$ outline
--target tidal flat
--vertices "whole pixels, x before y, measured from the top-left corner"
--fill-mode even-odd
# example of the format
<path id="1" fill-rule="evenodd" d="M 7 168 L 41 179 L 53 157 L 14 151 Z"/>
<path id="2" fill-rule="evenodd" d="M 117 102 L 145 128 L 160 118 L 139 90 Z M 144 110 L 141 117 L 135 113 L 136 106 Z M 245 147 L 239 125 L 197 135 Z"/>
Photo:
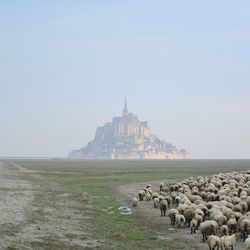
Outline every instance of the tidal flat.
<path id="1" fill-rule="evenodd" d="M 151 160 L 117 160 L 113 161 L 105 160 L 90 160 L 34 159 L 30 160 L 6 159 L 0 159 L 0 181 L 1 227 L 0 249 L 7 249 L 185 249 L 179 240 L 168 238 L 169 230 L 164 224 L 158 227 L 140 214 L 140 203 L 137 209 L 132 208 L 131 200 L 137 193 L 138 189 L 147 183 L 151 183 L 156 188 L 161 181 L 167 181 L 176 179 L 180 180 L 191 176 L 210 175 L 215 173 L 237 171 L 250 169 L 250 160 L 177 160 L 173 161 Z M 154 217 L 159 217 L 161 212 L 157 211 Z M 190 243 L 189 249 L 195 249 L 192 243 Z M 204 245 L 205 250 L 208 245 Z"/>

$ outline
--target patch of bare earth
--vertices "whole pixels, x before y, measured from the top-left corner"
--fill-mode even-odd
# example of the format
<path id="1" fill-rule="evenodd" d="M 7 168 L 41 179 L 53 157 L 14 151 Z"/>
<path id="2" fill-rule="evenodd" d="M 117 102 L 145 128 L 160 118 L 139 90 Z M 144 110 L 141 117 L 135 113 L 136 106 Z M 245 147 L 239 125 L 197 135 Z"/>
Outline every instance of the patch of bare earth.
<path id="1" fill-rule="evenodd" d="M 145 226 L 153 231 L 157 234 L 159 238 L 171 241 L 175 243 L 180 249 L 197 250 L 208 250 L 208 244 L 202 242 L 202 236 L 198 230 L 196 233 L 191 235 L 190 228 L 186 227 L 178 228 L 170 224 L 170 221 L 168 217 L 161 217 L 159 208 L 153 208 L 153 201 L 138 201 L 138 207 L 133 209 L 132 204 L 132 199 L 137 196 L 138 191 L 146 186 L 149 182 L 146 183 L 137 183 L 120 186 L 117 191 L 118 191 L 118 199 L 126 206 L 132 208 L 133 213 Z M 243 239 L 238 239 L 236 246 L 233 250 L 240 250 L 244 249 L 244 244 Z M 154 182 L 150 182 L 152 186 L 153 191 L 155 190 L 159 192 L 159 185 L 161 181 Z"/>
<path id="2" fill-rule="evenodd" d="M 92 221 L 93 215 L 87 200 L 83 196 L 73 193 L 63 185 L 57 184 L 47 180 L 38 174 L 29 171 L 23 167 L 19 166 L 14 163 L 0 162 L 0 249 L 81 249 L 97 249 L 101 248 L 101 242 L 93 237 L 93 227 Z"/>

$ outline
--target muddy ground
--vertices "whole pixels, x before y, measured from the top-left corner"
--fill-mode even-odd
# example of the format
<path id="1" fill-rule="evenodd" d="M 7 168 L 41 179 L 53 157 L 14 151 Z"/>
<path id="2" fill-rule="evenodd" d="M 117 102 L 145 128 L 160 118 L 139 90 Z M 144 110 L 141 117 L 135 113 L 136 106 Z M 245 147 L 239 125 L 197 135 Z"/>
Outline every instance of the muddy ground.
<path id="1" fill-rule="evenodd" d="M 171 225 L 168 217 L 160 217 L 160 209 L 153 208 L 153 201 L 138 201 L 138 208 L 132 208 L 132 202 L 132 198 L 137 196 L 138 191 L 146 186 L 149 183 L 137 183 L 133 184 L 130 184 L 118 187 L 118 192 L 120 201 L 125 205 L 131 207 L 134 215 L 136 215 L 147 227 L 156 232 L 159 238 L 169 240 L 174 242 L 178 244 L 182 249 L 195 250 L 208 250 L 208 244 L 202 242 L 202 236 L 198 230 L 195 235 L 190 233 L 190 229 L 186 227 L 180 228 Z M 236 246 L 233 250 L 241 250 L 245 249 L 243 239 L 238 239 Z M 159 185 L 160 181 L 156 182 L 149 182 L 152 186 L 153 191 L 159 192 Z"/>
<path id="2" fill-rule="evenodd" d="M 101 243 L 96 239 L 92 238 L 91 231 L 93 229 L 92 222 L 93 215 L 89 212 L 87 200 L 84 204 L 84 198 L 69 191 L 65 186 L 48 181 L 40 175 L 26 169 L 11 162 L 0 162 L 0 249 L 95 249 L 100 248 Z"/>
<path id="3" fill-rule="evenodd" d="M 101 240 L 93 238 L 95 228 L 93 228 L 93 220 L 94 214 L 92 214 L 90 205 L 83 195 L 74 193 L 65 186 L 48 180 L 45 172 L 41 172 L 31 171 L 13 162 L 0 162 L 0 249 L 71 249 L 101 249 L 103 243 Z M 198 250 L 208 249 L 207 244 L 203 243 L 199 232 L 195 235 L 191 235 L 188 228 L 177 229 L 175 226 L 171 226 L 168 217 L 161 217 L 159 209 L 154 209 L 152 202 L 138 202 L 138 208 L 132 208 L 133 216 L 135 216 L 149 229 L 157 233 L 159 238 L 174 241 L 183 249 Z M 138 190 L 145 186 L 148 183 L 138 183 L 120 186 L 117 191 L 117 197 L 123 206 L 127 206 L 131 208 L 132 203 L 131 199 L 137 195 Z M 244 249 L 242 238 L 236 244 L 236 250 L 240 250 Z M 160 182 L 151 182 L 153 189 L 158 191 Z M 66 174 L 58 172 L 57 174 Z"/>

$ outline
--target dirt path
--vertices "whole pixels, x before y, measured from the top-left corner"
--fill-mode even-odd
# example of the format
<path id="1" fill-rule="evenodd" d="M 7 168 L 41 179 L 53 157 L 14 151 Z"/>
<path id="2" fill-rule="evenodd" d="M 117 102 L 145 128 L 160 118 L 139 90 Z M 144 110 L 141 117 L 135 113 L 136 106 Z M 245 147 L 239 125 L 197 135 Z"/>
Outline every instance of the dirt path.
<path id="1" fill-rule="evenodd" d="M 160 217 L 160 209 L 153 208 L 153 203 L 151 200 L 150 202 L 144 201 L 138 202 L 138 208 L 132 208 L 132 203 L 132 198 L 137 196 L 138 191 L 146 186 L 148 182 L 146 183 L 139 183 L 124 185 L 119 187 L 118 191 L 121 202 L 125 205 L 130 206 L 133 210 L 134 215 L 138 217 L 143 223 L 147 227 L 151 229 L 156 232 L 159 238 L 169 240 L 174 242 L 178 244 L 181 249 L 196 250 L 207 250 L 208 248 L 207 243 L 202 243 L 202 236 L 198 230 L 196 234 L 190 235 L 190 229 L 186 227 L 184 228 L 176 228 L 176 226 L 172 226 L 168 217 Z M 236 244 L 235 250 L 241 250 L 245 249 L 244 244 L 242 239 L 239 239 Z M 150 182 L 153 190 L 159 191 L 159 184 L 161 181 L 155 182 Z"/>
<path id="2" fill-rule="evenodd" d="M 10 162 L 0 162 L 0 249 L 95 249 L 100 248 L 101 242 L 92 238 L 91 234 L 93 214 L 89 211 L 87 201 L 84 204 L 83 197 L 75 194 L 68 190 L 65 186 L 51 182 L 38 174 L 28 170 L 24 167 Z"/>

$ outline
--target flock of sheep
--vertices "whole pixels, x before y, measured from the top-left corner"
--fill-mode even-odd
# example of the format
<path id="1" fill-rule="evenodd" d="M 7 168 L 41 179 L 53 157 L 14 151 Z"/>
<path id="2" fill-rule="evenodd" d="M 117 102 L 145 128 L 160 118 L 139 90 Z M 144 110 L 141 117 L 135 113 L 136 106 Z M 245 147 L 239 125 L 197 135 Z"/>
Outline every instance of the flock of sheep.
<path id="1" fill-rule="evenodd" d="M 160 213 L 162 217 L 167 215 L 170 219 L 171 224 L 180 227 L 189 226 L 191 234 L 195 234 L 198 229 L 201 233 L 203 242 L 207 241 L 209 249 L 233 250 L 237 240 L 245 240 L 245 249 L 250 250 L 250 221 L 250 170 L 247 171 L 215 174 L 209 177 L 200 176 L 196 178 L 191 177 L 185 180 L 173 182 L 167 185 L 161 183 L 158 192 L 153 191 L 151 185 L 149 184 L 138 192 L 138 197 L 133 198 L 133 207 L 137 206 L 138 201 L 153 201 L 153 208 L 160 208 Z"/>

